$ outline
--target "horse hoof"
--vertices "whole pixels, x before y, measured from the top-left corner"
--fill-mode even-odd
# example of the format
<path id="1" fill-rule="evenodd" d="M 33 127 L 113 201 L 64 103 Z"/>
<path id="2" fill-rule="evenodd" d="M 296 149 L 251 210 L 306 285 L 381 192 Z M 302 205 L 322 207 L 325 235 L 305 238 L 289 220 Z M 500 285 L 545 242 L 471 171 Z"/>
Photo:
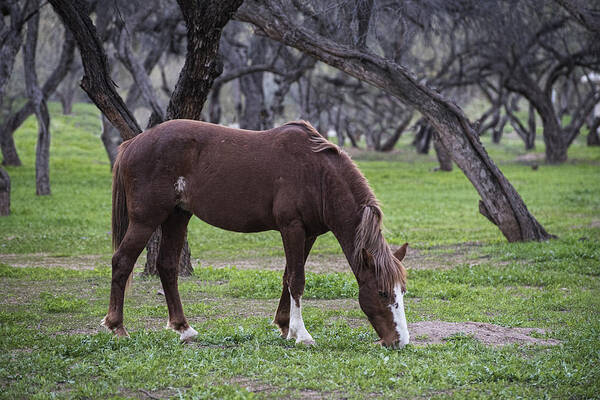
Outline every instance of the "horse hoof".
<path id="1" fill-rule="evenodd" d="M 119 337 L 129 337 L 129 335 L 125 328 L 121 326 L 113 330 L 113 333 Z"/>
<path id="2" fill-rule="evenodd" d="M 180 341 L 185 342 L 187 342 L 193 340 L 198 334 L 198 332 L 190 326 L 181 332 L 180 333 Z"/>
<path id="3" fill-rule="evenodd" d="M 296 344 L 300 344 L 300 343 L 306 346 L 311 347 L 309 346 L 313 346 L 317 343 L 311 338 L 308 338 L 302 339 L 298 338 L 296 341 Z"/>

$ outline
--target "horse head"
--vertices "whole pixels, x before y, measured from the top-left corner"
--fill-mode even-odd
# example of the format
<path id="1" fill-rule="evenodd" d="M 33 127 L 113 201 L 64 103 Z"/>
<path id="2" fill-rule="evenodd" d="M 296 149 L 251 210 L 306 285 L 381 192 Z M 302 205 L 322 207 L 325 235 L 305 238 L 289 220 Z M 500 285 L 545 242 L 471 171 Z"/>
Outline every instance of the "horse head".
<path id="1" fill-rule="evenodd" d="M 379 343 L 387 347 L 402 347 L 409 342 L 409 335 L 405 315 L 403 297 L 406 290 L 404 278 L 404 268 L 401 263 L 406 253 L 407 244 L 405 244 L 393 254 L 394 260 L 394 267 L 399 269 L 402 279 L 391 284 L 382 279 L 381 266 L 376 265 L 380 261 L 366 249 L 362 249 L 362 262 L 356 274 L 359 287 L 359 305 L 368 318 L 373 327 L 381 339 Z"/>

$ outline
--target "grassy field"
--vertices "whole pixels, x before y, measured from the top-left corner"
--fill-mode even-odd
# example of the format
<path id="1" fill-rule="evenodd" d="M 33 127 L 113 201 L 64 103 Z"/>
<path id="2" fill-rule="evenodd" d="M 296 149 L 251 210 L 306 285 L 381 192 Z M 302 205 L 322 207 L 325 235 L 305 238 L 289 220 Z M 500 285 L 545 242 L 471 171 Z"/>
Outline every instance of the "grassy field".
<path id="1" fill-rule="evenodd" d="M 14 137 L 25 166 L 7 169 L 13 181 L 12 215 L 0 220 L 0 398 L 357 398 L 372 397 L 395 398 L 599 398 L 600 386 L 600 149 L 586 148 L 583 136 L 570 147 L 568 164 L 557 166 L 543 165 L 543 144 L 539 136 L 536 152 L 525 154 L 521 141 L 507 137 L 500 146 L 482 141 L 538 220 L 559 239 L 544 243 L 507 244 L 499 231 L 477 212 L 478 195 L 459 169 L 449 173 L 434 172 L 435 156 L 416 156 L 406 136 L 393 154 L 352 153 L 383 205 L 387 238 L 392 245 L 411 243 L 406 311 L 413 342 L 401 350 L 391 351 L 372 345 L 377 338 L 358 306 L 356 281 L 341 259 L 339 246 L 330 234 L 318 239 L 310 259 L 316 269 L 308 274 L 303 319 L 318 345 L 309 348 L 281 339 L 271 322 L 281 290 L 281 269 L 273 269 L 283 254 L 278 233 L 236 234 L 213 228 L 196 219 L 190 224 L 189 241 L 197 265 L 194 276 L 180 280 L 180 288 L 188 320 L 200 333 L 196 341 L 181 345 L 176 334 L 163 329 L 167 314 L 158 279 L 136 276 L 131 296 L 126 299 L 125 322 L 132 338 L 118 339 L 98 328 L 107 308 L 109 289 L 111 175 L 100 137 L 100 120 L 93 106 L 76 104 L 73 116 L 59 116 L 57 104 L 52 104 L 51 197 L 36 197 L 34 167 L 36 123 L 30 118 Z M 540 342 L 508 341 L 489 345 L 476 334 L 456 332 L 438 341 L 430 333 L 413 334 L 428 321 L 460 323 L 472 321 L 499 328 L 538 328 L 527 337 Z"/>

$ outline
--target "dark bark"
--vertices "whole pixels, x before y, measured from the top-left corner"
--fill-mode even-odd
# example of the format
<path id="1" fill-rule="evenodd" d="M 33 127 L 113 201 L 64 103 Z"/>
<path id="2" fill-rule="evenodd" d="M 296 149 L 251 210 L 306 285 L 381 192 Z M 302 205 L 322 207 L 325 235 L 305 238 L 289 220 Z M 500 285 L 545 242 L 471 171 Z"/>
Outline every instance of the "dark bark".
<path id="1" fill-rule="evenodd" d="M 505 125 L 508 121 L 508 116 L 505 114 L 500 117 L 500 120 L 498 124 L 493 128 L 492 133 L 492 139 L 493 143 L 500 143 L 504 130 Z"/>
<path id="2" fill-rule="evenodd" d="M 588 128 L 587 145 L 590 146 L 600 146 L 600 137 L 598 133 L 598 129 L 600 126 L 600 117 L 594 117 L 593 121 L 591 124 Z"/>
<path id="3" fill-rule="evenodd" d="M 21 166 L 21 162 L 14 143 L 14 133 L 35 110 L 34 103 L 30 100 L 15 113 L 9 116 L 4 124 L 0 125 L 0 146 L 4 158 L 3 165 Z M 46 100 L 54 93 L 59 85 L 65 78 L 73 62 L 75 46 L 75 41 L 69 30 L 65 28 L 64 38 L 59 61 L 41 89 L 43 97 Z"/>
<path id="4" fill-rule="evenodd" d="M 14 64 L 17 54 L 22 43 L 22 32 L 26 16 L 32 9 L 32 3 L 26 3 L 25 7 L 21 9 L 18 1 L 12 1 L 5 4 L 6 9 L 9 13 L 10 25 L 6 26 L 3 23 L 0 27 L 0 105 L 3 103 L 5 86 L 12 74 Z M 6 130 L 3 124 L 0 128 L 0 147 L 2 151 L 3 159 L 2 165 L 7 165 L 20 166 L 21 164 L 13 139 L 5 134 Z"/>
<path id="5" fill-rule="evenodd" d="M 85 74 L 81 81 L 81 86 L 91 99 L 119 132 L 124 140 L 130 139 L 142 131 L 139 125 L 117 92 L 114 83 L 110 77 L 109 69 L 105 53 L 95 27 L 88 15 L 89 11 L 85 2 L 81 0 L 49 0 L 55 11 L 60 17 L 64 25 L 70 29 L 78 45 Z"/>
<path id="6" fill-rule="evenodd" d="M 342 46 L 290 20 L 278 5 L 262 2 L 247 0 L 236 16 L 241 20 L 253 23 L 267 36 L 296 48 L 355 77 L 386 91 L 425 116 L 440 136 L 440 141 L 450 153 L 453 160 L 472 183 L 480 195 L 482 207 L 493 223 L 497 225 L 508 241 L 547 240 L 551 237 L 528 210 L 520 196 L 489 157 L 472 126 L 460 108 L 420 82 L 404 67 L 371 53 Z"/>
<path id="7" fill-rule="evenodd" d="M 50 137 L 50 132 L 49 128 L 50 120 L 45 98 L 41 89 L 38 85 L 36 69 L 36 52 L 39 22 L 39 13 L 35 13 L 27 23 L 27 35 L 23 53 L 26 88 L 29 101 L 33 104 L 34 112 L 36 116 L 38 125 L 38 138 L 36 148 L 36 161 L 35 165 L 36 173 L 36 195 L 48 195 L 51 193 L 50 186 L 49 163 Z M 35 7 L 39 7 L 39 0 L 32 0 Z"/>
<path id="8" fill-rule="evenodd" d="M 416 149 L 418 154 L 428 154 L 433 134 L 433 129 L 429 123 L 422 118 L 417 125 L 417 129 L 413 143 Z"/>
<path id="9" fill-rule="evenodd" d="M 439 170 L 444 171 L 452 171 L 452 160 L 450 154 L 441 142 L 437 133 L 434 133 L 433 141 L 434 147 L 439 164 Z"/>
<path id="10" fill-rule="evenodd" d="M 11 183 L 10 178 L 7 172 L 0 166 L 0 216 L 6 216 L 10 214 L 10 205 Z"/>
<path id="11" fill-rule="evenodd" d="M 176 119 L 181 118 L 202 120 L 202 109 L 214 80 L 222 71 L 222 65 L 218 60 L 218 48 L 222 29 L 230 19 L 242 2 L 242 0 L 210 1 L 199 3 L 192 0 L 177 0 L 187 26 L 187 52 L 185 62 L 167 108 L 166 119 Z M 147 246 L 148 255 L 144 273 L 155 272 L 156 266 L 150 262 L 156 259 L 160 245 L 160 233 L 155 233 Z M 186 240 L 180 259 L 179 270 L 180 275 L 189 275 L 193 272 L 188 245 Z"/>
<path id="12" fill-rule="evenodd" d="M 118 149 L 119 145 L 123 142 L 123 140 L 119 133 L 105 116 L 102 113 L 101 117 L 102 127 L 101 139 L 103 143 L 109 159 L 110 163 L 112 169 L 118 153 Z"/>
<path id="13" fill-rule="evenodd" d="M 511 107 L 507 105 L 505 108 L 507 117 L 510 123 L 514 130 L 520 138 L 524 141 L 526 150 L 532 150 L 535 146 L 536 127 L 535 126 L 535 112 L 530 102 L 529 108 L 528 127 L 525 127 L 521 122 L 519 118 L 512 112 Z"/>
<path id="14" fill-rule="evenodd" d="M 6 26 L 0 24 L 0 106 L 2 103 L 4 94 L 5 86 L 12 74 L 15 59 L 22 42 L 22 30 L 29 13 L 33 12 L 33 4 L 27 1 L 22 10 L 18 1 L 10 1 L 2 5 L 7 9 L 3 10 L 9 12 L 10 25 Z M 0 17 L 4 19 L 4 14 Z"/>

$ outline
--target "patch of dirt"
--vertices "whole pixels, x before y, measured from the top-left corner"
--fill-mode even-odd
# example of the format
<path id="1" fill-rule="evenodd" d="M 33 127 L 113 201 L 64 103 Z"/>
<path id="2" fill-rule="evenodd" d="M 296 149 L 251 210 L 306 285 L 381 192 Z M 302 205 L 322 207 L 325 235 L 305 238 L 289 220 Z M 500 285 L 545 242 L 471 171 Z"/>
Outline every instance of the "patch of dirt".
<path id="1" fill-rule="evenodd" d="M 63 257 L 50 255 L 46 253 L 36 253 L 34 254 L 0 254 L 0 262 L 15 267 L 56 267 L 79 270 L 89 270 L 94 269 L 99 266 L 108 266 L 110 262 L 110 256 L 100 255 L 67 256 Z"/>
<path id="2" fill-rule="evenodd" d="M 270 397 L 275 395 L 275 393 L 279 388 L 266 383 L 254 380 L 244 377 L 234 377 L 230 382 L 244 388 L 250 392 L 264 394 Z M 290 395 L 284 398 L 290 398 L 307 400 L 329 398 L 345 398 L 341 392 L 324 392 L 308 389 L 294 390 Z"/>
<path id="3" fill-rule="evenodd" d="M 544 163 L 545 159 L 545 154 L 543 153 L 526 153 L 515 157 L 515 161 L 522 163 L 527 165 L 532 164 Z"/>
<path id="4" fill-rule="evenodd" d="M 532 333 L 543 335 L 547 331 L 537 328 L 510 328 L 487 323 L 475 322 L 463 322 L 459 323 L 440 321 L 422 321 L 413 323 L 408 326 L 411 337 L 411 343 L 418 345 L 425 345 L 445 342 L 453 335 L 461 334 L 470 336 L 484 344 L 490 346 L 499 346 L 511 344 L 534 344 L 551 346 L 560 344 L 560 341 L 553 339 L 542 339 L 529 336 Z"/>
<path id="5" fill-rule="evenodd" d="M 481 254 L 476 249 L 482 245 L 473 241 L 456 245 L 442 246 L 437 246 L 427 250 L 421 250 L 409 247 L 403 263 L 407 269 L 432 269 L 436 268 L 449 269 L 461 264 L 469 263 L 475 265 L 485 262 L 489 259 L 489 255 Z M 46 253 L 35 253 L 33 254 L 0 254 L 0 262 L 15 267 L 54 267 L 83 270 L 90 270 L 100 266 L 110 266 L 111 255 L 54 256 Z M 226 259 L 210 259 L 198 258 L 192 261 L 193 265 L 211 266 L 217 268 L 234 266 L 240 269 L 276 270 L 283 272 L 285 265 L 285 257 L 250 257 Z M 318 273 L 337 272 L 350 272 L 350 268 L 346 259 L 343 255 L 333 255 L 313 254 L 308 257 L 306 265 L 306 271 Z M 136 271 L 142 270 L 145 263 L 145 254 L 138 258 L 136 265 Z M 397 246 L 392 246 L 392 251 L 396 250 Z M 500 262 L 504 264 L 509 262 Z"/>
<path id="6" fill-rule="evenodd" d="M 425 251 L 409 247 L 403 263 L 407 269 L 432 269 L 436 268 L 449 269 L 461 264 L 469 263 L 475 265 L 488 261 L 490 257 L 477 251 L 482 244 L 474 243 L 463 243 L 459 245 L 443 246 L 438 246 Z M 239 269 L 254 269 L 283 271 L 285 266 L 285 257 L 257 257 L 253 258 L 244 258 L 221 260 L 198 258 L 200 265 L 221 268 L 233 266 Z M 315 254 L 309 256 L 306 263 L 306 271 L 318 273 L 337 272 L 349 272 L 350 268 L 346 259 L 343 255 L 329 255 Z M 392 251 L 396 250 L 397 246 L 392 246 Z M 501 262 L 502 265 L 509 262 Z"/>

